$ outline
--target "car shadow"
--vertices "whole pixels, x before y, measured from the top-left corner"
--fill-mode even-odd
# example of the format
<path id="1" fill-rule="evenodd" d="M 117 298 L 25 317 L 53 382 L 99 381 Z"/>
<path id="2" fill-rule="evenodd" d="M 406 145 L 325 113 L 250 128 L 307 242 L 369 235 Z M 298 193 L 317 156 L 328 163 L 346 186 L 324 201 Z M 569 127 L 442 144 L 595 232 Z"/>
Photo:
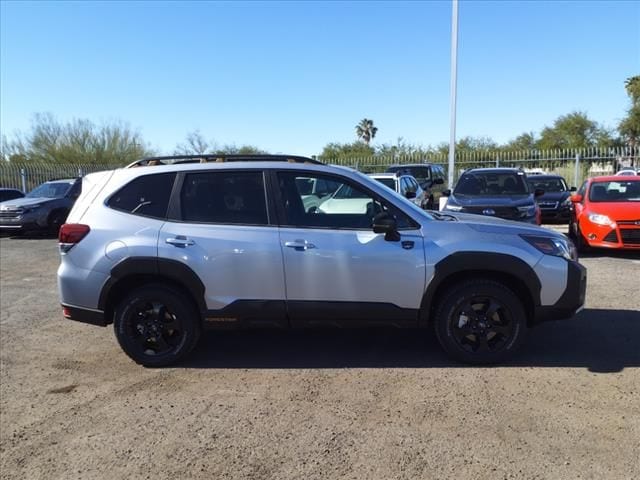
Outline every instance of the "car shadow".
<path id="1" fill-rule="evenodd" d="M 469 367 L 446 357 L 430 330 L 377 329 L 347 330 L 327 329 L 284 331 L 266 330 L 206 331 L 197 349 L 179 366 L 187 368 L 219 368 L 224 369 L 247 368 L 287 369 L 310 368 L 444 368 Z M 570 320 L 545 323 L 529 331 L 528 341 L 512 360 L 499 366 L 504 367 L 518 367 L 525 366 L 586 368 L 591 371 L 600 373 L 621 372 L 625 367 L 640 367 L 640 349 L 636 340 L 640 337 L 640 311 L 597 309 L 586 309 Z"/>

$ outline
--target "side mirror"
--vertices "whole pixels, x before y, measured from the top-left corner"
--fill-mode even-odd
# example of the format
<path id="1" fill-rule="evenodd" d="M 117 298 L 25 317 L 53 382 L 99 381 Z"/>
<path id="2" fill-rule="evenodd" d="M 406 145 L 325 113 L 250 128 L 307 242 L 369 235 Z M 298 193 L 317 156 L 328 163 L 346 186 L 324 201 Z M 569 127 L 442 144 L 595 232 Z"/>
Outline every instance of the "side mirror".
<path id="1" fill-rule="evenodd" d="M 449 197 L 451 194 L 451 190 L 449 189 L 447 189 L 442 192 L 442 196 Z"/>
<path id="2" fill-rule="evenodd" d="M 571 198 L 571 202 L 576 203 L 577 203 L 581 202 L 583 198 L 582 195 L 578 194 L 574 194 L 569 198 Z"/>
<path id="3" fill-rule="evenodd" d="M 571 186 L 569 191 L 572 192 L 578 191 L 577 190 L 577 188 L 575 186 Z"/>
<path id="4" fill-rule="evenodd" d="M 541 189 L 535 189 L 534 193 L 534 197 L 539 197 L 544 195 L 545 193 L 545 191 Z"/>
<path id="5" fill-rule="evenodd" d="M 440 184 L 444 184 L 444 179 L 442 178 L 436 178 L 433 180 L 433 184 L 437 184 L 436 185 Z"/>
<path id="6" fill-rule="evenodd" d="M 374 233 L 385 233 L 385 241 L 400 241 L 400 235 L 397 230 L 397 223 L 394 217 L 387 212 L 381 212 L 374 217 L 373 222 L 373 229 Z"/>
<path id="7" fill-rule="evenodd" d="M 413 199 L 416 198 L 416 192 L 414 191 L 406 191 L 405 194 L 405 198 L 409 199 Z"/>

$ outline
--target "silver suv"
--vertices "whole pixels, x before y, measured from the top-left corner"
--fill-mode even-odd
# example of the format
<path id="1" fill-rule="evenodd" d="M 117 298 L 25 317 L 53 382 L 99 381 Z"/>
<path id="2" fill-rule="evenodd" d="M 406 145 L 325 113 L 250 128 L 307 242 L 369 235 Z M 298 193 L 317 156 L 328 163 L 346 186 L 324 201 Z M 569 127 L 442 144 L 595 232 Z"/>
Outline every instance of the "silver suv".
<path id="1" fill-rule="evenodd" d="M 353 327 L 371 325 L 426 328 L 433 325 L 441 345 L 454 358 L 469 363 L 492 363 L 504 360 L 522 344 L 528 328 L 544 320 L 572 317 L 585 301 L 586 271 L 577 261 L 574 245 L 563 235 L 534 226 L 475 215 L 426 212 L 377 181 L 348 168 L 329 166 L 301 157 L 275 156 L 217 156 L 209 157 L 164 157 L 140 161 L 128 168 L 91 174 L 84 177 L 82 192 L 59 235 L 61 258 L 58 281 L 64 317 L 101 326 L 113 323 L 120 346 L 134 361 L 147 366 L 163 366 L 181 359 L 194 348 L 203 328 L 256 327 L 298 328 L 320 326 Z M 335 202 L 331 209 L 305 209 L 306 184 L 321 181 L 349 192 L 353 201 Z"/>

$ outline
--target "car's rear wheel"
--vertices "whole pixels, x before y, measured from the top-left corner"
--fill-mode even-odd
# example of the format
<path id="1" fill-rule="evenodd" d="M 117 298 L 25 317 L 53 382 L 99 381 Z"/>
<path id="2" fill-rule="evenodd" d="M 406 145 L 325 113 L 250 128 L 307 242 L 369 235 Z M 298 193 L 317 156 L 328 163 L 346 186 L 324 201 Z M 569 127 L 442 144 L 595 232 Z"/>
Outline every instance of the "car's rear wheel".
<path id="1" fill-rule="evenodd" d="M 180 291 L 160 284 L 151 284 L 136 289 L 119 303 L 115 311 L 114 324 L 115 333 L 120 346 L 128 356 L 138 363 L 150 367 L 166 366 L 176 362 L 188 354 L 196 345 L 200 335 L 201 323 L 197 310 L 191 301 Z"/>
<path id="2" fill-rule="evenodd" d="M 446 352 L 452 357 L 462 362 L 474 364 L 489 364 L 503 361 L 509 357 L 518 349 L 525 339 L 527 330 L 527 320 L 523 304 L 516 294 L 503 284 L 489 279 L 474 279 L 462 283 L 450 290 L 440 303 L 435 318 L 435 328 L 438 340 Z"/>

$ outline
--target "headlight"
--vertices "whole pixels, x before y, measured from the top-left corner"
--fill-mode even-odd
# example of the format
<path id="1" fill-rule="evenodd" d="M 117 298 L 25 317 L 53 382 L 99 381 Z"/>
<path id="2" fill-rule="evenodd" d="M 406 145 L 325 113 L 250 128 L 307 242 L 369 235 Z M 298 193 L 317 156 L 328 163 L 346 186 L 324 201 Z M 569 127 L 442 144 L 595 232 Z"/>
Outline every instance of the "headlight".
<path id="1" fill-rule="evenodd" d="M 610 226 L 614 229 L 616 227 L 616 223 L 607 216 L 605 215 L 592 213 L 588 215 L 588 217 L 589 221 L 595 224 L 602 225 L 606 225 Z"/>
<path id="2" fill-rule="evenodd" d="M 461 211 L 463 207 L 458 205 L 452 205 L 448 203 L 445 206 L 444 210 L 452 211 L 456 212 L 460 212 Z"/>
<path id="3" fill-rule="evenodd" d="M 519 213 L 524 214 L 527 216 L 534 216 L 536 212 L 536 208 L 534 204 L 530 206 L 526 206 L 518 207 L 517 206 Z"/>
<path id="4" fill-rule="evenodd" d="M 42 204 L 36 204 L 34 205 L 30 205 L 26 207 L 23 208 L 23 212 L 25 213 L 29 213 L 38 209 L 42 207 L 44 205 Z"/>
<path id="5" fill-rule="evenodd" d="M 521 235 L 522 238 L 541 252 L 548 255 L 556 256 L 565 258 L 569 260 L 577 260 L 578 258 L 577 251 L 572 241 L 568 239 L 556 238 L 541 236 Z"/>

